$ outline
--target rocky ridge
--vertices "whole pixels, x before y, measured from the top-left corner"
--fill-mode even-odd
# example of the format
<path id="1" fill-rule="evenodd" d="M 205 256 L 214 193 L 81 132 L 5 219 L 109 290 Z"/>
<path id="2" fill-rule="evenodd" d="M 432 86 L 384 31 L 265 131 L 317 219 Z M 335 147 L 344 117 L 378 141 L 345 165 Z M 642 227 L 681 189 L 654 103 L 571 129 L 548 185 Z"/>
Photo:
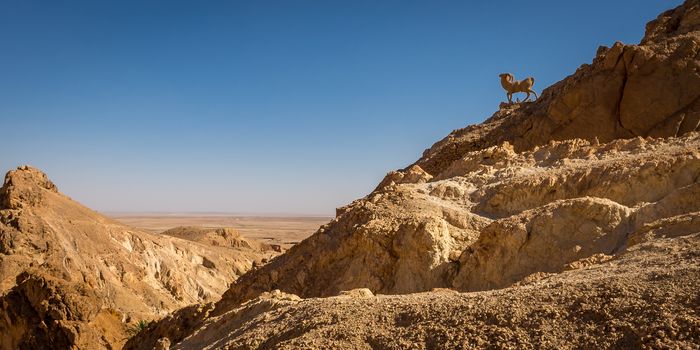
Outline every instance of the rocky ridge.
<path id="1" fill-rule="evenodd" d="M 448 314 L 467 312 L 466 319 L 493 325 L 495 317 L 502 330 L 523 331 L 517 336 L 531 346 L 555 347 L 584 323 L 594 320 L 618 327 L 619 336 L 607 342 L 601 332 L 589 339 L 606 347 L 616 347 L 614 340 L 627 347 L 667 342 L 680 347 L 698 344 L 697 333 L 665 332 L 643 335 L 635 329 L 643 325 L 644 318 L 627 322 L 628 315 L 645 307 L 637 302 L 649 295 L 667 300 L 674 311 L 660 310 L 650 317 L 672 324 L 680 318 L 687 329 L 697 329 L 700 296 L 686 283 L 697 284 L 696 232 L 700 232 L 700 126 L 700 0 L 690 0 L 650 22 L 641 44 L 601 47 L 592 63 L 545 90 L 536 102 L 503 107 L 484 123 L 457 130 L 428 149 L 415 164 L 389 174 L 370 195 L 337 210 L 337 217 L 310 237 L 270 263 L 239 278 L 214 307 L 177 311 L 127 343 L 127 349 L 147 348 L 164 337 L 177 348 L 187 344 L 271 348 L 278 347 L 336 346 L 333 339 L 354 339 L 350 347 L 400 347 L 407 344 L 431 348 L 426 331 L 419 340 L 404 332 L 390 333 L 402 323 L 374 309 L 400 305 L 411 312 L 425 314 L 425 319 L 442 325 L 442 341 L 477 347 L 480 341 L 456 334 L 464 329 Z M 438 287 L 480 293 L 377 297 L 368 301 L 361 299 L 344 311 L 320 313 L 318 308 L 338 305 L 337 298 L 322 299 L 361 287 L 377 295 L 428 292 Z M 566 314 L 586 301 L 586 294 L 602 305 L 623 294 L 634 306 L 618 304 L 611 309 L 591 307 L 591 320 L 584 312 L 568 326 L 543 325 L 547 308 Z M 276 302 L 284 313 L 273 312 L 265 306 L 251 316 L 250 306 L 271 304 L 258 297 L 276 289 L 310 300 Z M 673 277 L 656 279 L 653 275 L 678 262 L 670 255 L 648 253 L 642 247 L 659 247 L 660 251 L 687 251 Z M 366 309 L 373 331 L 354 332 L 348 327 L 366 320 L 346 317 Z M 495 308 L 492 314 L 481 306 L 528 299 L 523 309 Z M 512 312 L 535 313 L 541 326 L 526 332 L 528 318 Z M 532 282 L 549 277 L 532 299 L 525 298 Z M 577 282 L 594 270 L 604 276 L 589 283 Z M 219 322 L 232 322 L 236 327 L 216 332 Z M 571 299 L 561 298 L 562 288 L 569 292 L 578 287 Z M 380 334 L 405 334 L 395 339 L 375 338 Z M 550 338 L 557 340 L 550 344 L 541 339 Z M 275 332 L 249 328 L 253 325 Z M 419 327 L 408 321 L 404 327 Z"/>
<path id="2" fill-rule="evenodd" d="M 173 345 L 171 349 L 229 348 L 238 349 L 303 349 L 326 348 L 350 349 L 463 348 L 536 349 L 609 348 L 616 349 L 667 348 L 693 349 L 700 341 L 700 320 L 696 312 L 698 305 L 697 284 L 700 280 L 700 235 L 694 234 L 681 237 L 661 239 L 637 245 L 607 263 L 578 268 L 564 273 L 534 276 L 520 284 L 503 289 L 468 293 L 460 293 L 447 289 L 404 295 L 373 295 L 367 290 L 352 290 L 333 297 L 304 299 L 278 291 L 263 294 L 219 316 L 210 317 L 187 338 Z"/>
<path id="3" fill-rule="evenodd" d="M 248 248 L 263 251 L 268 251 L 273 249 L 271 245 L 257 241 L 250 240 L 245 238 L 235 229 L 226 227 L 222 228 L 213 228 L 186 226 L 180 226 L 161 232 L 161 234 L 214 246 L 233 248 Z"/>
<path id="4" fill-rule="evenodd" d="M 237 237 L 238 246 L 218 246 L 144 232 L 115 222 L 63 196 L 43 172 L 31 167 L 24 166 L 8 173 L 0 192 L 0 294 L 0 344 L 3 349 L 52 347 L 57 348 L 102 348 L 119 347 L 127 339 L 126 328 L 138 321 L 156 319 L 175 309 L 191 304 L 216 300 L 233 280 L 247 271 L 262 258 L 270 258 L 277 253 L 263 245 Z"/>

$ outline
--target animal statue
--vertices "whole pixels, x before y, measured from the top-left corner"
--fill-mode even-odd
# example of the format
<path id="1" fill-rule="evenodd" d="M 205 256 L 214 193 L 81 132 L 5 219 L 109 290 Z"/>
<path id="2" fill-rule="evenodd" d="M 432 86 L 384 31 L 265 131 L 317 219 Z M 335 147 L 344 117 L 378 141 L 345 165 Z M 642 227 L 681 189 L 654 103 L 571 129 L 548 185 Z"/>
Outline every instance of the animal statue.
<path id="1" fill-rule="evenodd" d="M 534 77 L 529 77 L 523 80 L 518 81 L 514 80 L 514 76 L 509 73 L 503 73 L 499 74 L 500 80 L 502 87 L 506 90 L 509 103 L 512 104 L 512 95 L 515 93 L 522 92 L 528 94 L 523 102 L 528 101 L 531 93 L 535 95 L 535 99 L 539 98 L 537 94 L 532 88 L 534 84 Z"/>

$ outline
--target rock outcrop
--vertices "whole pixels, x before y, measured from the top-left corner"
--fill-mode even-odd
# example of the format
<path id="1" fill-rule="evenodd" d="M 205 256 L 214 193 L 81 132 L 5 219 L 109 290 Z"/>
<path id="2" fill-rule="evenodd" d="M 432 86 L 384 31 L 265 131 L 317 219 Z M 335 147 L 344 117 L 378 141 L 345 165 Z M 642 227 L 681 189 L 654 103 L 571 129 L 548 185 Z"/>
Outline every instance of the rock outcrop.
<path id="1" fill-rule="evenodd" d="M 247 239 L 241 236 L 239 232 L 233 228 L 211 228 L 187 226 L 183 226 L 167 230 L 161 233 L 161 234 L 201 243 L 213 246 L 233 248 L 247 248 L 262 251 L 268 251 L 272 250 L 271 245 L 257 241 Z"/>
<path id="2" fill-rule="evenodd" d="M 119 347 L 127 337 L 126 331 L 137 322 L 160 318 L 171 311 L 189 304 L 216 300 L 236 278 L 250 269 L 256 261 L 272 258 L 276 253 L 264 244 L 244 239 L 224 229 L 220 246 L 204 241 L 200 242 L 144 232 L 115 222 L 81 205 L 61 194 L 45 174 L 34 168 L 24 166 L 8 173 L 0 192 L 0 295 L 0 306 L 4 312 L 0 317 L 0 343 L 3 349 L 26 348 L 85 348 L 82 344 L 90 344 L 89 348 Z"/>
<path id="3" fill-rule="evenodd" d="M 579 138 L 591 141 L 608 142 L 618 138 L 680 136 L 688 132 L 700 130 L 700 38 L 700 19 L 697 1 L 687 1 L 682 6 L 664 13 L 647 25 L 646 34 L 639 45 L 625 45 L 619 42 L 610 47 L 600 47 L 592 63 L 582 65 L 574 74 L 544 90 L 536 102 L 511 106 L 500 110 L 484 123 L 455 131 L 426 151 L 416 164 L 435 178 L 466 153 L 509 142 L 517 152 L 553 141 Z"/>
<path id="4" fill-rule="evenodd" d="M 108 348 L 124 342 L 125 333 L 121 314 L 116 310 L 102 307 L 103 301 L 97 290 L 89 287 L 82 283 L 69 283 L 62 279 L 54 278 L 38 271 L 22 272 L 17 278 L 17 285 L 0 299 L 0 313 L 3 317 L 0 321 L 0 348 L 5 349 L 37 349 L 54 348 L 59 349 L 82 348 Z"/>
<path id="5" fill-rule="evenodd" d="M 465 293 L 443 290 L 405 295 L 365 295 L 302 299 L 283 293 L 265 293 L 219 316 L 210 317 L 188 337 L 173 345 L 171 349 L 227 348 L 236 349 L 410 349 L 416 348 L 439 349 L 566 349 L 575 348 L 620 349 L 669 348 L 692 349 L 700 342 L 700 318 L 697 314 L 698 300 L 697 285 L 700 281 L 700 233 L 688 236 L 658 240 L 635 246 L 608 263 L 540 277 L 516 286 L 484 292 Z"/>
<path id="6" fill-rule="evenodd" d="M 584 225 L 577 234 L 583 241 L 570 240 L 571 247 L 552 246 L 550 250 L 582 248 L 552 265 L 561 265 L 589 254 L 610 253 L 624 246 L 630 219 L 638 207 L 656 202 L 697 182 L 700 171 L 697 131 L 700 123 L 700 6 L 698 1 L 688 1 L 679 8 L 665 13 L 648 25 L 645 37 L 640 45 L 615 44 L 611 49 L 601 48 L 592 64 L 583 66 L 573 75 L 546 89 L 538 101 L 502 109 L 484 123 L 456 131 L 432 147 L 413 165 L 402 171 L 391 172 L 371 195 L 338 210 L 339 216 L 313 236 L 267 267 L 240 280 L 226 294 L 220 306 L 237 304 L 267 290 L 278 288 L 304 296 L 328 296 L 344 289 L 367 287 L 378 293 L 401 293 L 423 291 L 436 287 L 457 286 L 467 290 L 481 288 L 458 279 L 465 276 L 467 255 L 478 255 L 492 231 L 498 241 L 507 232 L 517 236 L 542 226 L 555 236 L 561 234 L 561 227 Z M 545 266 L 537 264 L 495 284 L 502 286 Z M 605 241 L 594 248 L 589 240 L 595 232 L 605 233 Z"/>
<path id="7" fill-rule="evenodd" d="M 518 347 L 522 345 L 554 347 L 565 344 L 570 335 L 600 319 L 619 343 L 604 340 L 602 333 L 574 341 L 580 344 L 599 344 L 606 348 L 670 343 L 680 347 L 697 342 L 697 333 L 698 319 L 691 311 L 699 306 L 697 291 L 688 286 L 698 282 L 697 237 L 683 238 L 700 232 L 700 132 L 700 0 L 687 0 L 682 6 L 664 13 L 650 23 L 641 44 L 601 47 L 592 63 L 583 65 L 572 75 L 546 89 L 536 102 L 504 106 L 484 123 L 457 130 L 425 151 L 422 157 L 408 168 L 390 173 L 371 194 L 337 210 L 338 217 L 270 263 L 239 278 L 210 312 L 171 333 L 166 319 L 127 343 L 127 349 L 148 348 L 154 340 L 148 333 L 158 328 L 157 338 L 167 337 L 175 348 L 206 344 L 237 347 L 337 347 L 347 339 L 357 340 L 351 347 L 377 347 L 401 348 L 411 344 L 426 347 L 437 344 L 476 344 Z M 366 288 L 374 294 L 406 294 L 448 287 L 462 292 L 508 289 L 471 294 L 379 297 L 370 303 L 359 299 L 313 299 L 282 307 L 284 311 L 265 311 L 251 324 L 268 330 L 254 330 L 242 322 L 216 336 L 217 325 L 238 317 L 249 302 L 274 289 L 304 298 L 330 297 L 355 288 Z M 651 311 L 646 318 L 675 325 L 658 333 L 637 332 L 635 327 L 645 327 L 645 318 L 629 317 L 630 311 L 653 308 L 639 301 L 653 294 L 653 303 L 669 303 L 669 309 Z M 654 252 L 645 266 L 632 253 L 642 246 L 667 252 Z M 351 332 L 351 323 L 372 324 L 380 331 Z M 320 312 L 320 308 L 340 307 L 339 300 L 349 304 L 347 313 Z M 491 334 L 503 342 L 477 335 L 479 326 L 494 327 Z M 684 267 L 656 280 L 654 276 L 680 261 Z M 553 276 L 540 293 L 527 285 Z M 405 315 L 387 311 L 388 317 L 376 309 L 386 310 L 406 303 Z M 430 333 L 419 327 L 433 322 L 446 325 Z M 503 307 L 501 303 L 520 303 L 527 298 L 523 309 Z M 630 304 L 616 303 L 615 294 L 630 298 Z M 560 287 L 576 292 L 569 298 L 560 295 Z M 601 274 L 589 283 L 590 270 Z M 528 342 L 512 344 L 503 336 Z M 667 300 L 658 289 L 670 289 Z M 541 327 L 529 323 L 530 313 Z"/>
<path id="8" fill-rule="evenodd" d="M 391 294 L 427 291 L 433 288 L 447 287 L 470 291 L 504 287 L 534 272 L 562 272 L 568 264 L 595 254 L 615 254 L 628 246 L 627 238 L 651 222 L 700 213 L 700 203 L 696 193 L 700 176 L 700 133 L 694 132 L 679 138 L 618 140 L 599 145 L 583 140 L 556 141 L 529 151 L 516 153 L 508 143 L 465 154 L 449 168 L 450 178 L 423 183 L 397 185 L 374 193 L 348 206 L 342 214 L 311 237 L 261 269 L 245 275 L 228 290 L 217 306 L 223 310 L 271 289 L 279 289 L 305 297 L 334 295 L 343 290 L 365 287 L 376 293 Z"/>

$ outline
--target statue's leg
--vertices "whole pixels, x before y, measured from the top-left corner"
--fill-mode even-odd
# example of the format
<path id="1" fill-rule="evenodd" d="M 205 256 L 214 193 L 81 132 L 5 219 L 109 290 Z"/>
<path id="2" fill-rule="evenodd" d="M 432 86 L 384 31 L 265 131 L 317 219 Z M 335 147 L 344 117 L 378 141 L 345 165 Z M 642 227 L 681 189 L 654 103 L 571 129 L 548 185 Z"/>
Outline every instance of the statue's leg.
<path id="1" fill-rule="evenodd" d="M 535 99 L 538 99 L 538 95 L 537 94 L 534 90 L 531 90 L 529 91 L 535 95 Z"/>
<path id="2" fill-rule="evenodd" d="M 508 92 L 510 93 L 507 93 L 508 100 L 509 104 L 510 104 L 514 103 L 512 101 L 512 93 Z"/>

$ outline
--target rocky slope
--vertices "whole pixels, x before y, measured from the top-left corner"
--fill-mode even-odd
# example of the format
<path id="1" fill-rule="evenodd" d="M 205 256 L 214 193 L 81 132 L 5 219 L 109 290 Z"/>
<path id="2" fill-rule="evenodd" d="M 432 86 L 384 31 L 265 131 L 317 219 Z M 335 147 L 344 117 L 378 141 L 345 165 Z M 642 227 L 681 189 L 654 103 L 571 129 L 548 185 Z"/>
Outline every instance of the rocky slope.
<path id="1" fill-rule="evenodd" d="M 193 344 L 220 347 L 225 345 L 270 348 L 280 344 L 299 347 L 314 346 L 311 339 L 331 335 L 339 339 L 354 339 L 351 347 L 401 347 L 409 343 L 421 348 L 439 344 L 421 327 L 420 319 L 442 325 L 439 341 L 476 346 L 478 331 L 462 333 L 467 324 L 501 325 L 521 341 L 555 347 L 573 334 L 581 335 L 580 344 L 599 343 L 606 347 L 618 347 L 604 339 L 604 330 L 580 331 L 600 320 L 620 333 L 621 346 L 647 345 L 658 341 L 680 346 L 697 343 L 700 296 L 692 285 L 697 284 L 697 237 L 691 235 L 700 231 L 700 73 L 700 0 L 687 0 L 682 6 L 664 13 L 649 24 L 641 44 L 601 47 L 592 63 L 545 90 L 535 103 L 504 106 L 484 123 L 457 130 L 428 149 L 413 166 L 389 174 L 370 195 L 337 210 L 337 217 L 310 237 L 264 267 L 241 276 L 212 310 L 205 306 L 178 311 L 128 342 L 127 348 L 151 348 L 158 340 L 182 347 Z M 405 294 L 447 287 L 463 292 L 486 291 L 520 284 L 550 274 L 558 274 L 537 293 L 527 286 L 474 294 L 398 296 L 343 302 L 339 299 L 285 300 L 280 311 L 269 312 L 268 301 L 247 302 L 275 289 L 304 298 L 331 297 L 347 289 L 366 288 L 376 294 Z M 694 331 L 639 332 L 646 318 L 636 318 L 648 297 L 655 301 L 668 300 L 669 308 L 649 311 L 648 317 L 662 324 L 682 324 Z M 403 324 L 394 307 L 426 318 L 410 318 Z M 319 308 L 345 304 L 347 311 L 320 313 Z M 501 305 L 510 302 L 523 302 L 522 314 Z M 564 320 L 570 312 L 574 317 L 569 323 L 546 323 L 545 319 Z M 352 324 L 367 324 L 372 330 L 353 332 Z M 543 327 L 528 330 L 529 314 Z M 668 270 L 672 277 L 655 279 L 655 273 Z M 581 292 L 568 298 L 560 293 L 580 288 Z M 643 253 L 658 245 L 664 247 L 655 253 Z M 418 332 L 398 331 L 398 327 L 411 327 Z M 332 346 L 331 337 L 317 341 Z M 596 304 L 581 306 L 589 297 Z M 689 252 L 673 257 L 676 250 Z M 359 313 L 368 318 L 350 317 Z"/>
<path id="2" fill-rule="evenodd" d="M 211 228 L 191 226 L 181 226 L 161 232 L 161 234 L 201 243 L 213 246 L 233 248 L 248 248 L 263 251 L 268 251 L 273 249 L 272 245 L 256 241 L 247 239 L 241 236 L 239 232 L 233 228 Z"/>
<path id="3" fill-rule="evenodd" d="M 219 316 L 211 317 L 189 337 L 171 347 L 177 349 L 231 348 L 236 349 L 404 349 L 425 348 L 430 349 L 497 348 L 515 349 L 628 348 L 672 348 L 695 349 L 700 341 L 700 323 L 697 286 L 700 281 L 700 234 L 695 234 L 637 245 L 609 262 L 558 274 L 533 276 L 527 282 L 506 289 L 469 293 L 442 290 L 406 295 L 374 295 L 368 290 L 353 290 L 334 297 L 302 299 L 294 295 L 279 292 L 265 293 Z"/>
<path id="4" fill-rule="evenodd" d="M 600 47 L 592 63 L 582 65 L 574 74 L 544 90 L 537 102 L 510 108 L 503 108 L 484 123 L 455 131 L 426 151 L 416 163 L 430 175 L 437 177 L 466 153 L 507 142 L 511 143 L 517 152 L 553 141 L 580 138 L 592 141 L 607 142 L 619 138 L 680 136 L 687 132 L 700 130 L 700 75 L 699 42 L 700 18 L 697 1 L 686 1 L 681 7 L 662 14 L 655 20 L 647 24 L 646 33 L 639 45 L 625 45 L 619 42 L 610 47 Z"/>
<path id="5" fill-rule="evenodd" d="M 236 245 L 219 246 L 144 232 L 112 221 L 59 193 L 55 185 L 39 170 L 24 166 L 8 173 L 0 193 L 0 295 L 0 345 L 3 349 L 52 347 L 57 348 L 93 348 L 118 346 L 125 341 L 127 326 L 138 321 L 159 318 L 171 311 L 189 304 L 215 300 L 225 291 L 233 280 L 251 268 L 254 262 L 277 254 L 267 246 L 235 236 Z"/>
<path id="6" fill-rule="evenodd" d="M 265 291 L 278 288 L 304 297 L 333 295 L 342 290 L 365 286 L 376 292 L 389 294 L 422 291 L 456 284 L 467 290 L 481 289 L 467 282 L 453 279 L 472 267 L 464 264 L 492 234 L 514 239 L 525 233 L 531 238 L 537 229 L 544 235 L 562 235 L 560 227 L 580 227 L 577 231 L 565 233 L 565 237 L 572 249 L 578 244 L 583 250 L 562 257 L 558 265 L 596 253 L 613 253 L 615 248 L 624 248 L 626 235 L 653 221 L 697 211 L 697 202 L 693 200 L 700 172 L 697 133 L 678 139 L 672 137 L 698 128 L 700 89 L 700 6 L 698 1 L 688 1 L 684 6 L 661 16 L 649 25 L 642 45 L 615 45 L 618 49 L 602 50 L 592 65 L 582 67 L 573 75 L 545 90 L 541 99 L 534 103 L 501 110 L 483 124 L 458 130 L 426 151 L 424 156 L 406 170 L 389 174 L 376 191 L 340 210 L 337 218 L 314 235 L 268 266 L 241 279 L 226 294 L 219 305 L 237 304 Z M 625 99 L 648 102 L 659 97 L 635 90 L 630 82 L 647 78 L 644 85 L 664 87 L 671 84 L 676 95 L 663 97 L 660 102 L 638 108 L 647 112 L 630 119 L 626 128 L 617 128 L 610 120 L 623 120 L 624 109 L 604 108 L 611 99 L 623 106 L 631 105 Z M 663 129 L 660 124 L 679 118 L 694 122 L 693 128 L 686 130 Z M 624 93 L 611 92 L 612 97 L 602 89 L 622 73 L 626 81 Z M 653 132 L 669 139 L 645 139 L 619 130 L 641 130 L 644 125 L 656 125 L 642 134 Z M 552 112 L 569 100 L 573 108 L 562 113 L 568 119 L 562 124 L 555 124 Z M 589 245 L 599 232 L 607 239 L 596 247 Z M 646 67 L 638 78 L 631 67 Z M 678 203 L 666 204 L 667 198 L 676 198 Z M 637 211 L 648 212 L 655 216 L 637 215 Z M 675 74 L 665 74 L 670 69 L 680 69 Z M 495 282 L 501 286 L 513 279 Z"/>

